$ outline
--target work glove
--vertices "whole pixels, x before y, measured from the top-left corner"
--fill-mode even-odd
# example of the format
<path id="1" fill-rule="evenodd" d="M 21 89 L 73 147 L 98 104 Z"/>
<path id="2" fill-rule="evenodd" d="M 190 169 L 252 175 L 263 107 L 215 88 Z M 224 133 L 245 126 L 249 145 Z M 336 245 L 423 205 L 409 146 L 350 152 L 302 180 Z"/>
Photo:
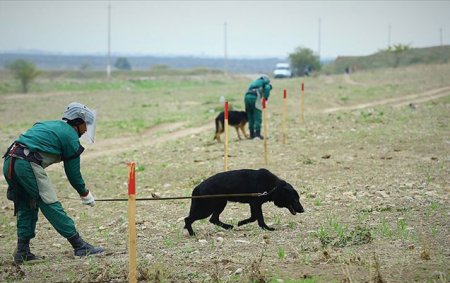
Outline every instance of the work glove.
<path id="1" fill-rule="evenodd" d="M 94 197 L 89 190 L 88 190 L 86 195 L 82 196 L 80 196 L 81 198 L 82 204 L 86 205 L 93 206 L 95 205 L 95 201 Z"/>

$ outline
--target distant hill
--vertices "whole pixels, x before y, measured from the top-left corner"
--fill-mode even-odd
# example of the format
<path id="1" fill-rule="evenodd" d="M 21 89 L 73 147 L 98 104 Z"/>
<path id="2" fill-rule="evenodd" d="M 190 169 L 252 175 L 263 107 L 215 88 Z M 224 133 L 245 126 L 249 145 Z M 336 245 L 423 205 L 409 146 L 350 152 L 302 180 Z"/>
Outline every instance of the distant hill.
<path id="1" fill-rule="evenodd" d="M 351 71 L 379 68 L 399 67 L 414 64 L 425 64 L 450 63 L 450 45 L 441 46 L 424 48 L 412 48 L 403 52 L 397 56 L 394 52 L 380 51 L 374 54 L 366 56 L 342 56 L 338 57 L 334 60 L 330 59 L 322 60 L 323 68 L 323 72 L 332 74 L 341 73 L 348 67 Z M 32 61 L 40 70 L 79 70 L 83 69 L 92 70 L 106 70 L 107 57 L 103 55 L 71 55 L 49 54 L 42 52 L 22 53 L 0 53 L 0 70 L 5 68 L 8 63 L 20 58 Z M 112 68 L 118 57 L 125 57 L 129 62 L 133 70 L 148 70 L 157 65 L 165 65 L 172 69 L 182 69 L 205 68 L 215 70 L 224 70 L 225 63 L 223 58 L 184 56 L 175 57 L 163 56 L 145 56 L 121 55 L 111 57 L 111 62 Z M 227 61 L 227 71 L 231 73 L 264 73 L 271 74 L 277 62 L 286 62 L 288 58 L 229 58 Z"/>
<path id="2" fill-rule="evenodd" d="M 412 48 L 401 53 L 397 56 L 394 52 L 380 51 L 374 54 L 367 56 L 355 56 L 337 57 L 335 61 L 324 66 L 323 70 L 328 73 L 343 73 L 347 67 L 352 71 L 364 70 L 367 69 L 397 67 L 406 66 L 416 64 L 429 64 L 450 63 L 450 45 L 441 46 L 424 48 Z"/>
<path id="3" fill-rule="evenodd" d="M 58 55 L 38 53 L 0 53 L 0 69 L 4 69 L 8 63 L 20 58 L 32 61 L 40 70 L 79 70 L 83 68 L 90 70 L 105 70 L 107 63 L 107 57 L 95 55 Z M 126 57 L 130 64 L 133 70 L 148 70 L 156 65 L 165 65 L 171 68 L 178 69 L 206 68 L 210 69 L 223 70 L 225 63 L 223 58 L 213 58 L 191 57 L 186 56 L 174 57 L 140 56 L 112 56 L 111 61 L 112 69 L 115 62 L 118 57 Z M 233 73 L 270 73 L 273 71 L 275 64 L 286 59 L 280 58 L 244 59 L 234 59 L 227 59 L 227 71 Z"/>

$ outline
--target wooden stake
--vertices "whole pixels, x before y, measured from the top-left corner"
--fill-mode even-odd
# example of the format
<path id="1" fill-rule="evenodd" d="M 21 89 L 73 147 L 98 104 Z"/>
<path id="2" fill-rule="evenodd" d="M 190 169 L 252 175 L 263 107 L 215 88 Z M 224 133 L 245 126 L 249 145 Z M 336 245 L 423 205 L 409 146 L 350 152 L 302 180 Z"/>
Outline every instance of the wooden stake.
<path id="1" fill-rule="evenodd" d="M 304 122 L 304 83 L 302 83 L 301 92 L 301 123 L 303 126 Z"/>
<path id="2" fill-rule="evenodd" d="M 262 98 L 263 116 L 263 133 L 264 151 L 264 155 L 265 165 L 268 165 L 268 161 L 267 144 L 267 137 L 268 139 L 267 132 L 267 123 L 266 104 L 266 99 L 264 98 Z"/>
<path id="3" fill-rule="evenodd" d="M 129 282 L 133 283 L 137 282 L 137 275 L 136 277 L 137 269 L 137 263 L 136 240 L 136 195 L 135 172 L 135 163 L 131 161 L 128 165 L 129 172 L 128 195 L 128 232 L 129 266 Z"/>
<path id="4" fill-rule="evenodd" d="M 225 139 L 225 147 L 224 166 L 224 170 L 227 171 L 228 171 L 228 138 L 229 140 L 228 133 L 228 101 L 225 101 L 224 121 Z"/>
<path id="5" fill-rule="evenodd" d="M 286 144 L 286 105 L 287 93 L 285 88 L 284 91 L 283 96 L 282 113 L 282 143 L 285 144 Z"/>

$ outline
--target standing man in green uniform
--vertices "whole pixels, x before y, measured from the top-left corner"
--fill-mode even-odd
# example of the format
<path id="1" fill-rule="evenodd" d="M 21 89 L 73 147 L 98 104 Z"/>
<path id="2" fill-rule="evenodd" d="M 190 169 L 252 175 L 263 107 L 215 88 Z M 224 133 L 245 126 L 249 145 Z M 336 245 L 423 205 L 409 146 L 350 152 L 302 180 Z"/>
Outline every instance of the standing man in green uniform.
<path id="1" fill-rule="evenodd" d="M 8 149 L 4 156 L 4 163 L 3 172 L 8 185 L 8 199 L 14 201 L 14 213 L 17 217 L 17 250 L 14 256 L 14 261 L 18 264 L 40 258 L 31 253 L 29 244 L 31 239 L 35 237 L 35 231 L 39 209 L 59 234 L 67 239 L 73 247 L 75 256 L 84 256 L 103 252 L 103 248 L 97 248 L 85 242 L 78 233 L 73 220 L 66 214 L 44 169 L 51 164 L 63 161 L 65 173 L 70 183 L 80 196 L 82 204 L 93 206 L 95 202 L 94 196 L 86 187 L 80 171 L 80 155 L 84 149 L 81 145 L 79 139 L 81 137 L 93 142 L 95 133 L 96 117 L 95 112 L 82 104 L 73 102 L 66 107 L 61 120 L 39 122 L 35 124 L 18 138 Z"/>
<path id="2" fill-rule="evenodd" d="M 245 108 L 247 113 L 249 126 L 250 138 L 253 139 L 264 139 L 261 135 L 262 115 L 262 103 L 261 101 L 263 97 L 268 100 L 272 86 L 270 83 L 270 78 L 266 75 L 262 75 L 261 77 L 252 82 L 249 86 L 244 98 L 245 104 Z"/>

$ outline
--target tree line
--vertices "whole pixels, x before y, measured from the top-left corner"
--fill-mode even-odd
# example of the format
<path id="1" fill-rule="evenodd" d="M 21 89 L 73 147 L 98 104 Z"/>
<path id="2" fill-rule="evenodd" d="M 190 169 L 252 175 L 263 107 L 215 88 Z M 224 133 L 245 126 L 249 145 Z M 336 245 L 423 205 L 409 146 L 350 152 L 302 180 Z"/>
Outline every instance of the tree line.
<path id="1" fill-rule="evenodd" d="M 312 51 L 311 49 L 303 47 L 298 47 L 292 52 L 288 56 L 294 76 L 306 76 L 313 72 L 319 72 L 322 68 L 319 56 Z M 26 93 L 29 91 L 30 85 L 39 75 L 41 72 L 32 61 L 23 59 L 18 59 L 6 65 L 6 68 L 11 71 L 15 78 L 20 82 L 21 92 Z M 395 55 L 396 59 L 394 66 L 394 68 L 398 66 L 400 55 L 411 47 L 408 45 L 396 45 L 386 50 L 386 51 Z M 132 69 L 132 66 L 126 57 L 120 57 L 115 60 L 114 67 L 118 70 L 127 71 Z"/>

